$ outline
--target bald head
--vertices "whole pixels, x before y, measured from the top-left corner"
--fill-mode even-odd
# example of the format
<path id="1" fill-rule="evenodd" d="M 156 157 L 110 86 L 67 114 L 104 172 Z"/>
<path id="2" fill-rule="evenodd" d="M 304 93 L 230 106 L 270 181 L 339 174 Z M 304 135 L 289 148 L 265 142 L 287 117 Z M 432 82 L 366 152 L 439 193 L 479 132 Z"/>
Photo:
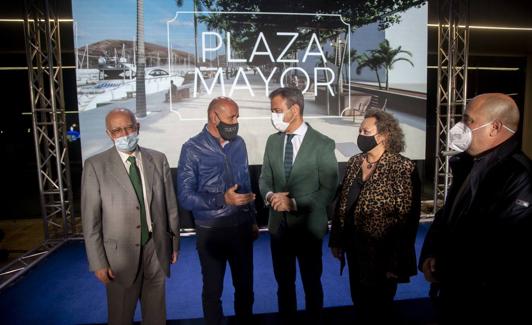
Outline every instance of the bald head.
<path id="1" fill-rule="evenodd" d="M 115 108 L 109 112 L 108 113 L 105 119 L 106 127 L 108 130 L 112 130 L 111 125 L 114 120 L 126 118 L 130 120 L 131 124 L 135 125 L 137 122 L 135 114 L 133 112 L 126 108 Z"/>
<path id="2" fill-rule="evenodd" d="M 471 130 L 472 134 L 471 143 L 467 151 L 471 156 L 476 156 L 498 146 L 512 137 L 517 130 L 519 122 L 519 112 L 516 104 L 509 96 L 498 93 L 489 93 L 476 96 L 468 105 L 464 117 L 464 121 Z"/>
<path id="3" fill-rule="evenodd" d="M 213 99 L 210 103 L 208 109 L 208 111 L 209 117 L 212 112 L 225 111 L 229 109 L 234 109 L 238 110 L 238 106 L 236 102 L 232 99 L 228 97 L 226 97 L 220 96 Z"/>
<path id="4" fill-rule="evenodd" d="M 515 131 L 516 131 L 519 125 L 519 112 L 516 102 L 510 97 L 501 93 L 487 93 L 476 96 L 470 104 L 471 106 L 478 105 L 480 113 L 486 117 L 486 122 L 495 120 L 499 120 L 507 127 Z"/>
<path id="5" fill-rule="evenodd" d="M 236 123 L 239 116 L 239 108 L 236 102 L 230 98 L 221 96 L 220 97 L 214 98 L 209 105 L 208 110 L 208 123 L 214 126 L 221 120 L 225 123 L 230 124 Z"/>
<path id="6" fill-rule="evenodd" d="M 223 140 L 217 128 L 218 124 L 222 123 L 226 125 L 236 125 L 238 122 L 239 112 L 239 108 L 236 102 L 230 98 L 221 96 L 213 99 L 209 105 L 208 110 L 208 130 L 214 137 L 218 138 L 222 141 Z"/>

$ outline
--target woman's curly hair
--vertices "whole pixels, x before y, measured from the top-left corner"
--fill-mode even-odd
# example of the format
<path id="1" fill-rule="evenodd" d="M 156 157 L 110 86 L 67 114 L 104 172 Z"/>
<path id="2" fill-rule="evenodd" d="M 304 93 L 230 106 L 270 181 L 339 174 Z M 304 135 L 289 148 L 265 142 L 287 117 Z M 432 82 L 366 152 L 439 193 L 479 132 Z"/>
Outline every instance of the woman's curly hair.
<path id="1" fill-rule="evenodd" d="M 377 109 L 369 109 L 365 114 L 364 118 L 368 118 L 372 117 L 376 119 L 377 132 L 386 136 L 385 146 L 387 151 L 393 153 L 399 153 L 404 151 L 405 147 L 404 133 L 401 128 L 397 119 L 391 114 L 381 110 Z"/>

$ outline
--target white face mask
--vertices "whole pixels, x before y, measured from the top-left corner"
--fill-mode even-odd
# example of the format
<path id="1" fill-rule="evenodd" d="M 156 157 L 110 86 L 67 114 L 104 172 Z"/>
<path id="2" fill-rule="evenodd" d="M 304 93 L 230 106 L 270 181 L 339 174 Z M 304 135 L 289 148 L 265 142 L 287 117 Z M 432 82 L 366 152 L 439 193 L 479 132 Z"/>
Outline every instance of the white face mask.
<path id="1" fill-rule="evenodd" d="M 285 132 L 289 125 L 291 121 L 289 122 L 284 122 L 284 116 L 285 112 L 279 113 L 272 112 L 271 114 L 271 118 L 272 124 L 274 127 L 276 129 L 281 132 Z"/>
<path id="2" fill-rule="evenodd" d="M 472 141 L 472 132 L 476 131 L 493 123 L 493 120 L 474 129 L 472 129 L 461 122 L 456 123 L 449 131 L 449 147 L 453 150 L 460 152 L 463 152 L 469 149 Z M 513 134 L 515 131 L 503 125 L 503 127 Z"/>
<path id="3" fill-rule="evenodd" d="M 125 136 L 120 137 L 116 139 L 114 139 L 114 143 L 117 149 L 122 152 L 127 153 L 133 152 L 136 148 L 139 140 L 138 134 L 136 131 Z"/>

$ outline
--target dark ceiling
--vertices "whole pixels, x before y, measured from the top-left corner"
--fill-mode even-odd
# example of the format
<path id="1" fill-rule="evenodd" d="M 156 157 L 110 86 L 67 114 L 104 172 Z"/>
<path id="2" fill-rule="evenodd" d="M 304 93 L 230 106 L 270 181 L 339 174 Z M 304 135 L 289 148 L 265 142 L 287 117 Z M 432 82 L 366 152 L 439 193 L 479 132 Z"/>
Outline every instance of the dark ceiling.
<path id="1" fill-rule="evenodd" d="M 479 26 L 527 27 L 532 29 L 532 0 L 469 0 L 470 25 Z M 494 30 L 486 30 L 470 29 L 470 55 L 486 55 L 521 56 L 532 53 L 532 30 L 524 31 Z M 0 1 L 0 18 L 21 18 L 23 14 L 23 1 Z M 57 10 L 60 17 L 71 17 L 71 2 L 67 0 L 49 0 L 51 4 L 57 3 Z M 438 0 L 429 0 L 429 24 L 437 24 L 438 20 Z M 429 27 L 429 36 L 435 39 L 438 30 L 434 27 Z M 1 47 L 7 50 L 8 45 L 3 41 Z M 11 38 L 7 32 L 3 37 Z M 435 48 L 428 50 L 435 53 Z"/>
<path id="2" fill-rule="evenodd" d="M 523 27 L 531 29 L 527 31 L 503 30 L 488 30 L 470 29 L 470 55 L 501 56 L 523 56 L 532 54 L 532 1 L 518 0 L 508 0 L 504 1 L 496 0 L 470 0 L 469 17 L 471 26 Z M 431 1 L 429 7 L 429 24 L 438 24 L 438 1 Z M 429 29 L 430 36 L 435 38 L 437 34 L 437 28 L 431 27 Z"/>

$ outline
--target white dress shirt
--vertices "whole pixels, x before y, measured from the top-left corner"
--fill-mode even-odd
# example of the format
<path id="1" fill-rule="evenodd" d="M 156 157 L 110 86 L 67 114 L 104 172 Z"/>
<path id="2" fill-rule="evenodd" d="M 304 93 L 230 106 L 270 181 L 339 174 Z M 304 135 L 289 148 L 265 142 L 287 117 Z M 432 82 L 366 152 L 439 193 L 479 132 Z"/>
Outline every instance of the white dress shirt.
<path id="1" fill-rule="evenodd" d="M 150 208 L 149 203 L 147 199 L 146 188 L 146 184 L 143 170 L 142 157 L 141 152 L 138 148 L 133 152 L 132 156 L 135 156 L 137 165 L 140 171 L 142 186 L 144 202 L 145 209 L 146 215 L 146 220 L 149 232 L 152 232 L 152 226 L 151 221 Z M 130 167 L 131 163 L 127 160 L 130 155 L 117 150 L 125 167 L 128 174 L 129 174 Z"/>
<path id="2" fill-rule="evenodd" d="M 305 135 L 308 129 L 308 125 L 304 122 L 291 134 L 295 134 L 294 135 L 291 140 L 293 149 L 293 157 L 292 164 L 295 162 L 297 155 L 303 141 Z M 287 136 L 285 134 L 283 144 L 283 162 L 284 158 Z M 267 207 L 270 204 L 267 199 L 272 192 L 271 191 L 266 194 L 265 199 L 265 203 Z M 297 204 L 294 198 L 291 198 L 294 207 L 294 211 L 297 211 Z"/>
<path id="3" fill-rule="evenodd" d="M 291 140 L 293 148 L 293 159 L 292 164 L 294 163 L 302 143 L 305 135 L 308 129 L 308 125 L 304 122 L 291 134 L 295 134 L 294 135 Z M 287 136 L 285 134 L 284 138 L 283 147 L 283 162 L 284 160 L 284 152 L 286 145 Z"/>

